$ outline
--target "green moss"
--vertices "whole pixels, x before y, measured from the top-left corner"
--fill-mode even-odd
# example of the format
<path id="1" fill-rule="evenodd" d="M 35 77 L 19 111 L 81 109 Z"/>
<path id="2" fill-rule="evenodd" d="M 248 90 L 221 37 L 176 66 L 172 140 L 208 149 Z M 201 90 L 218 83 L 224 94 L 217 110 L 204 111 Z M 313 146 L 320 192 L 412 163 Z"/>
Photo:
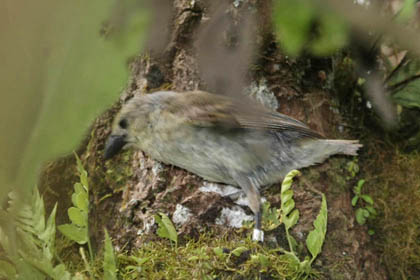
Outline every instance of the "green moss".
<path id="1" fill-rule="evenodd" d="M 227 236 L 217 236 L 208 233 L 202 235 L 196 240 L 190 240 L 179 246 L 175 247 L 165 240 L 160 240 L 143 244 L 142 248 L 131 255 L 123 254 L 119 255 L 120 272 L 123 279 L 255 279 L 259 278 L 270 279 L 310 279 L 315 277 L 316 273 L 304 276 L 295 263 L 285 255 L 279 253 L 278 250 L 265 248 L 246 238 L 231 239 Z"/>
<path id="2" fill-rule="evenodd" d="M 370 226 L 375 230 L 375 234 L 372 239 L 375 247 L 380 250 L 381 260 L 388 271 L 390 279 L 420 279 L 420 157 L 419 153 L 403 154 L 398 152 L 388 159 L 374 162 L 379 166 L 374 170 L 368 170 L 366 178 L 366 191 L 371 195 L 375 202 L 375 207 L 378 211 L 378 217 L 371 222 Z"/>
<path id="3" fill-rule="evenodd" d="M 108 185 L 114 189 L 114 192 L 119 190 L 121 188 L 125 188 L 127 180 L 131 178 L 133 174 L 133 169 L 131 164 L 127 164 L 131 161 L 133 151 L 127 150 L 120 155 L 118 160 L 108 161 L 105 163 L 106 169 L 103 179 L 103 184 L 100 182 L 96 184 L 99 186 Z M 112 182 L 112 184 L 106 183 L 108 182 Z"/>

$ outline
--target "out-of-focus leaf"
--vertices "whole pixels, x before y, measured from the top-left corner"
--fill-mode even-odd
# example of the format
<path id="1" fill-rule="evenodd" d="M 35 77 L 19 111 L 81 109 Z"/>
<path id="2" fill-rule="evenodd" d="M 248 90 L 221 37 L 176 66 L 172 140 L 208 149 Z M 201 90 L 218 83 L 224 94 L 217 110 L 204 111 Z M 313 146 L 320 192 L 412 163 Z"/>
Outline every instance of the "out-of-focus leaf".
<path id="1" fill-rule="evenodd" d="M 416 0 L 404 0 L 403 6 L 402 7 L 399 12 L 397 16 L 397 20 L 404 22 L 412 18 L 416 10 Z"/>
<path id="2" fill-rule="evenodd" d="M 358 208 L 355 213 L 356 221 L 359 223 L 357 224 L 364 225 L 366 223 L 366 219 L 367 217 L 365 215 L 365 209 L 361 208 Z M 369 212 L 368 213 L 369 215 Z"/>
<path id="3" fill-rule="evenodd" d="M 296 0 L 276 0 L 274 6 L 273 21 L 274 21 L 279 40 L 287 53 L 296 56 L 300 52 L 307 40 L 315 11 L 313 5 L 310 1 Z"/>
<path id="4" fill-rule="evenodd" d="M 72 279 L 71 278 L 71 274 L 67 271 L 65 266 L 63 265 L 65 264 L 60 264 L 55 267 L 54 266 L 53 273 L 53 279 L 68 280 Z"/>
<path id="5" fill-rule="evenodd" d="M 9 279 L 13 279 L 16 277 L 17 271 L 16 273 L 16 268 L 10 263 L 6 261 L 0 260 L 0 277 L 3 278 Z"/>
<path id="6" fill-rule="evenodd" d="M 274 21 L 279 40 L 285 51 L 290 55 L 297 56 L 305 46 L 315 55 L 322 56 L 330 54 L 345 46 L 348 40 L 348 32 L 346 23 L 340 18 L 330 11 L 325 11 L 325 7 L 320 9 L 313 1 L 295 0 L 276 0 L 274 5 L 273 20 Z"/>
<path id="7" fill-rule="evenodd" d="M 393 96 L 394 101 L 400 104 L 405 107 L 412 108 L 420 108 L 420 80 L 415 80 L 407 85 L 396 93 Z"/>
<path id="8" fill-rule="evenodd" d="M 353 207 L 356 205 L 359 198 L 360 197 L 356 195 L 356 196 L 353 197 L 351 203 Z"/>
<path id="9" fill-rule="evenodd" d="M 368 212 L 374 216 L 378 215 L 377 214 L 377 211 L 371 206 L 366 206 L 365 208 Z"/>
<path id="10" fill-rule="evenodd" d="M 361 195 L 360 197 L 367 203 L 371 205 L 373 205 L 373 203 L 374 203 L 372 198 L 368 195 Z"/>
<path id="11" fill-rule="evenodd" d="M 318 37 L 311 43 L 311 50 L 315 55 L 320 56 L 328 55 L 338 50 L 346 45 L 348 40 L 348 35 L 347 25 L 337 16 L 331 13 L 322 13 L 319 17 Z"/>
<path id="12" fill-rule="evenodd" d="M 19 1 L 5 0 L 0 3 L 0 57 L 2 64 L 0 71 L 0 88 L 1 94 L 0 117 L 0 128 L 5 137 L 0 137 L 0 162 L 2 195 L 15 186 L 22 188 L 33 186 L 41 163 L 73 150 L 79 143 L 93 119 L 116 100 L 126 81 L 128 73 L 127 58 L 138 53 L 146 28 L 149 12 L 140 1 L 91 0 L 57 1 L 50 0 L 36 1 L 25 0 Z M 101 36 L 105 21 L 114 27 L 115 32 Z M 124 20 L 122 24 L 110 16 L 116 8 L 122 13 Z"/>

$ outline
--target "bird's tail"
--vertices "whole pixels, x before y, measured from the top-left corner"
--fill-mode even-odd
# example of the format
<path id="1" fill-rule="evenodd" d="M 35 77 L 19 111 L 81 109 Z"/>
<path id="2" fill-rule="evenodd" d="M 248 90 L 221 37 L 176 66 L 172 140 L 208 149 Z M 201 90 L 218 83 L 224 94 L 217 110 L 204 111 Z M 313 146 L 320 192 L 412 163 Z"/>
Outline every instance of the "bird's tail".
<path id="1" fill-rule="evenodd" d="M 336 153 L 356 156 L 358 151 L 363 145 L 359 143 L 359 140 L 335 140 L 327 139 L 329 140 L 325 140 L 329 145 L 334 146 L 338 149 Z"/>

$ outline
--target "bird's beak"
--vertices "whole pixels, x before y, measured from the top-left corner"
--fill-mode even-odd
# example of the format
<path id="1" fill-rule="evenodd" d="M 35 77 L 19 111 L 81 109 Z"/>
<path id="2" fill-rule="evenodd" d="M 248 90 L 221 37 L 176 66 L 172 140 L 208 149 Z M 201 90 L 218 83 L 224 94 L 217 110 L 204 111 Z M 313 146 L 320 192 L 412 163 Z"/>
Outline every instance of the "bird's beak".
<path id="1" fill-rule="evenodd" d="M 105 145 L 104 154 L 104 159 L 106 160 L 111 158 L 115 155 L 124 147 L 127 142 L 126 141 L 126 136 L 124 135 L 110 135 L 107 140 Z"/>

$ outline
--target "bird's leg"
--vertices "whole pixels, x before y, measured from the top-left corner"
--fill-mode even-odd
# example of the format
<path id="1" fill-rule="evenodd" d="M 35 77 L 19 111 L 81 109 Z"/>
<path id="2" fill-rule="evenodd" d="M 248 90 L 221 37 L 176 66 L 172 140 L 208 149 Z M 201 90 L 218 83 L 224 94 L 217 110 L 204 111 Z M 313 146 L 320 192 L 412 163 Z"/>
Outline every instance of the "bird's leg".
<path id="1" fill-rule="evenodd" d="M 258 184 L 252 178 L 248 178 L 244 179 L 242 178 L 239 180 L 237 180 L 239 184 L 246 194 L 249 202 L 249 205 L 254 214 L 255 226 L 253 232 L 252 239 L 255 241 L 263 242 L 264 238 L 264 233 L 261 228 L 262 222 L 262 216 L 261 199 L 260 194 L 258 188 Z"/>

